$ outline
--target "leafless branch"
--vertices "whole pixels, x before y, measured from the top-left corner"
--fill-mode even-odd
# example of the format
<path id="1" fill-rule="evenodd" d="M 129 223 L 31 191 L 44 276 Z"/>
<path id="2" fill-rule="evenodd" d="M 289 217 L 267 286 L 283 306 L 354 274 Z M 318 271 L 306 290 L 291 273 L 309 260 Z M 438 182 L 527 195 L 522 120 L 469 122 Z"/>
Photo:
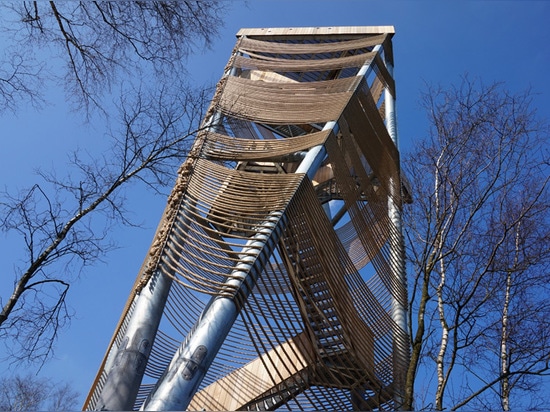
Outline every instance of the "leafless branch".
<path id="1" fill-rule="evenodd" d="M 457 365 L 461 365 L 479 379 L 475 372 L 481 368 L 485 377 L 491 374 L 479 361 L 499 363 L 500 355 L 491 349 L 501 347 L 498 331 L 502 330 L 503 275 L 513 273 L 512 303 L 516 312 L 525 311 L 536 317 L 530 304 L 533 300 L 530 290 L 544 290 L 544 283 L 539 275 L 549 266 L 549 252 L 543 246 L 550 236 L 549 219 L 550 208 L 548 180 L 549 172 L 540 148 L 545 146 L 549 128 L 536 117 L 530 106 L 530 92 L 511 94 L 500 84 L 487 85 L 466 78 L 459 86 L 446 89 L 428 87 L 423 100 L 431 125 L 430 132 L 406 162 L 406 172 L 415 190 L 415 203 L 405 214 L 410 259 L 414 269 L 410 310 L 418 315 L 414 323 L 412 312 L 409 318 L 413 340 L 413 353 L 408 382 L 408 402 L 412 402 L 413 385 L 420 359 L 429 353 L 437 360 L 439 385 L 435 395 L 434 406 L 439 409 L 443 408 L 446 389 Z M 534 346 L 513 344 L 513 339 L 506 344 L 510 358 L 517 360 L 512 370 L 519 379 L 544 368 L 535 348 L 546 348 L 546 343 L 527 331 L 528 323 L 509 317 L 509 321 L 515 323 L 514 340 L 526 334 L 535 342 Z M 437 308 L 432 301 L 434 294 L 437 298 L 438 316 L 426 324 L 428 314 Z M 513 266 L 508 256 L 518 256 Z M 534 363 L 522 363 L 523 355 Z M 492 377 L 483 381 L 490 382 L 497 378 Z M 460 405 L 460 399 L 450 401 Z"/>
<path id="2" fill-rule="evenodd" d="M 127 93 L 121 96 L 119 116 L 121 120 L 119 129 L 111 131 L 112 146 L 106 156 L 87 159 L 75 152 L 70 159 L 73 171 L 62 179 L 53 172 L 38 171 L 45 185 L 36 184 L 29 190 L 16 195 L 5 193 L 0 203 L 1 211 L 0 229 L 20 234 L 26 248 L 27 264 L 17 273 L 13 292 L 3 305 L 0 315 L 0 330 L 4 338 L 10 336 L 22 340 L 21 359 L 44 358 L 49 355 L 58 330 L 65 325 L 70 316 L 65 304 L 65 299 L 70 283 L 82 268 L 98 260 L 113 247 L 106 233 L 117 223 L 132 225 L 124 205 L 124 187 L 131 181 L 141 182 L 159 192 L 174 180 L 177 168 L 185 158 L 190 138 L 195 132 L 197 120 L 202 118 L 206 100 L 204 91 L 196 92 L 190 89 L 179 88 L 176 94 L 162 88 L 155 92 L 136 91 L 133 95 Z M 104 227 L 98 224 L 98 216 L 103 217 Z M 52 285 L 63 286 L 58 290 L 51 289 Z M 32 297 L 32 302 L 25 300 Z"/>

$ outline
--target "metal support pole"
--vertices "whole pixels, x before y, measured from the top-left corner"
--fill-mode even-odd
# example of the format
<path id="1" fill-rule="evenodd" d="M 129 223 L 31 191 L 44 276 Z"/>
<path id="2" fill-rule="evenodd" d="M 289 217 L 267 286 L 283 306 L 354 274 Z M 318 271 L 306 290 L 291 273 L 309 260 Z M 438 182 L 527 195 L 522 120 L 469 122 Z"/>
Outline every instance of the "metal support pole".
<path id="1" fill-rule="evenodd" d="M 121 344 L 117 351 L 113 362 L 107 366 L 108 374 L 95 409 L 102 410 L 132 410 L 141 384 L 152 345 L 154 341 L 163 313 L 172 282 L 172 278 L 166 275 L 170 270 L 161 262 L 138 296 Z M 171 250 L 179 248 L 175 246 L 167 249 L 172 255 Z M 178 259 L 174 255 L 172 259 Z M 184 212 L 184 217 L 188 214 Z"/>
<path id="2" fill-rule="evenodd" d="M 404 247 L 402 233 L 402 222 L 400 210 L 392 200 L 400 197 L 400 189 L 398 182 L 391 181 L 390 186 L 392 191 L 390 194 L 390 218 L 396 229 L 396 239 L 392 239 L 392 259 L 394 272 L 398 279 L 399 284 L 405 287 L 407 283 L 406 276 L 405 263 L 403 253 Z M 386 126 L 389 134 L 396 147 L 398 147 L 398 137 L 396 125 L 395 102 L 395 98 L 386 87 L 385 94 Z M 399 325 L 404 332 L 407 332 L 406 317 L 406 307 L 397 302 L 394 307 L 393 314 L 394 321 Z M 391 76 L 393 76 L 393 69 L 390 63 L 386 61 L 386 66 Z"/>
<path id="3" fill-rule="evenodd" d="M 137 299 L 133 313 L 121 345 L 118 350 L 112 366 L 96 406 L 97 410 L 132 410 L 142 380 L 150 350 L 158 328 L 172 280 L 157 269 Z"/>
<path id="4" fill-rule="evenodd" d="M 135 305 L 121 344 L 118 348 L 113 362 L 105 366 L 108 373 L 106 381 L 101 392 L 95 409 L 104 410 L 132 410 L 141 384 L 152 346 L 158 330 L 172 282 L 172 278 L 164 273 L 169 273 L 173 270 L 163 266 L 162 261 L 136 299 Z M 206 127 L 215 127 L 221 116 L 217 112 L 208 123 Z M 183 209 L 183 218 L 188 220 L 189 212 Z M 178 250 L 177 245 L 166 249 L 172 254 L 171 250 Z M 174 261 L 178 258 L 173 256 Z"/>
<path id="5" fill-rule="evenodd" d="M 388 200 L 388 211 L 390 219 L 395 229 L 390 235 L 390 262 L 399 292 L 399 296 L 393 296 L 392 301 L 392 316 L 397 328 L 394 338 L 394 399 L 397 406 L 402 405 L 404 393 L 405 375 L 403 368 L 407 364 L 409 356 L 408 351 L 408 346 L 403 342 L 397 342 L 398 336 L 407 336 L 407 310 L 406 303 L 401 301 L 401 293 L 407 293 L 407 286 L 406 271 L 404 255 L 404 244 L 402 232 L 402 220 L 400 208 L 395 204 L 394 199 L 398 199 L 401 194 L 401 188 L 398 181 L 396 182 L 391 179 L 389 183 L 391 189 L 390 196 Z M 387 87 L 385 90 L 385 113 L 386 127 L 391 138 L 398 149 L 398 136 L 396 124 L 395 98 Z M 393 78 L 393 67 L 386 55 L 385 64 L 389 73 Z"/>

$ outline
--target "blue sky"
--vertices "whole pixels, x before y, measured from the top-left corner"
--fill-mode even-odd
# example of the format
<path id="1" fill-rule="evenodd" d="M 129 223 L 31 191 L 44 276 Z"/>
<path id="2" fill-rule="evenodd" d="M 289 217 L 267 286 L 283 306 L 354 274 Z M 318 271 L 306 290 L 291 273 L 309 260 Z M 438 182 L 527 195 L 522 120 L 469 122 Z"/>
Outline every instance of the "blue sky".
<path id="1" fill-rule="evenodd" d="M 217 82 L 235 44 L 235 32 L 244 27 L 348 26 L 395 25 L 394 49 L 397 96 L 398 130 L 403 151 L 424 134 L 427 126 L 422 111 L 418 108 L 419 93 L 425 82 L 447 85 L 467 73 L 486 82 L 503 81 L 513 92 L 531 87 L 536 94 L 534 104 L 541 116 L 550 118 L 550 78 L 547 73 L 550 67 L 550 1 L 349 1 L 345 0 L 321 1 L 259 1 L 249 0 L 247 5 L 234 1 L 232 10 L 226 15 L 226 26 L 211 50 L 191 57 L 189 64 L 191 77 L 198 82 Z M 128 207 L 138 221 L 143 222 L 146 229 L 117 229 L 113 236 L 121 247 L 106 258 L 106 263 L 100 263 L 89 269 L 84 277 L 71 288 L 70 304 L 76 313 L 71 325 L 59 338 L 55 358 L 42 368 L 41 375 L 70 381 L 84 398 L 97 370 L 137 272 L 145 255 L 164 206 L 165 198 L 153 197 L 150 192 L 135 191 L 129 194 Z M 85 147 L 103 132 L 101 124 L 84 125 L 80 116 L 70 112 L 61 93 L 53 91 L 49 94 L 52 104 L 39 112 L 23 107 L 15 116 L 8 113 L 0 116 L 0 186 L 12 189 L 33 184 L 33 168 L 55 166 L 61 170 L 66 160 L 66 153 L 78 145 Z M 11 281 L 12 267 L 18 253 L 16 240 L 0 235 L 0 292 L 4 298 Z M 0 364 L 0 376 L 5 375 L 7 365 Z"/>

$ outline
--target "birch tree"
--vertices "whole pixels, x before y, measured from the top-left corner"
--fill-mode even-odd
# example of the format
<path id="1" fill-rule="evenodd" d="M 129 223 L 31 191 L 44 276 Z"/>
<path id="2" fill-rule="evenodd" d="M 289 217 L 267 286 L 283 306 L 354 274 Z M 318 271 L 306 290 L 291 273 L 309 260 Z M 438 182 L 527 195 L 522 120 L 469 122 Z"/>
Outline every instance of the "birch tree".
<path id="1" fill-rule="evenodd" d="M 525 389 L 510 384 L 532 375 L 543 376 L 549 366 L 540 355 L 548 348 L 546 340 L 539 339 L 539 332 L 526 328 L 514 317 L 520 313 L 535 315 L 534 308 L 547 310 L 546 305 L 537 306 L 531 295 L 539 291 L 547 298 L 547 290 L 541 288 L 541 272 L 548 269 L 548 252 L 545 247 L 550 231 L 549 223 L 547 130 L 532 110 L 530 92 L 515 94 L 509 92 L 500 84 L 485 85 L 465 78 L 459 86 L 446 89 L 429 88 L 423 96 L 423 106 L 427 112 L 431 127 L 428 137 L 420 142 L 405 161 L 405 172 L 412 183 L 416 202 L 405 212 L 406 232 L 412 269 L 410 323 L 412 354 L 407 379 L 406 408 L 413 409 L 415 380 L 421 367 L 426 371 L 433 368 L 436 378 L 432 401 L 436 409 L 456 408 L 480 401 L 488 393 L 498 393 L 499 406 L 509 407 L 513 393 Z M 516 346 L 511 352 L 512 329 L 516 337 L 529 335 L 537 348 L 524 349 Z M 518 356 L 518 351 L 522 352 L 521 359 L 533 362 L 516 363 L 510 370 L 510 360 Z M 538 223 L 537 231 L 527 231 L 535 219 Z M 533 278 L 533 282 L 522 282 L 526 276 Z M 544 336 L 549 325 L 542 322 Z M 512 322 L 512 300 L 514 305 Z"/>

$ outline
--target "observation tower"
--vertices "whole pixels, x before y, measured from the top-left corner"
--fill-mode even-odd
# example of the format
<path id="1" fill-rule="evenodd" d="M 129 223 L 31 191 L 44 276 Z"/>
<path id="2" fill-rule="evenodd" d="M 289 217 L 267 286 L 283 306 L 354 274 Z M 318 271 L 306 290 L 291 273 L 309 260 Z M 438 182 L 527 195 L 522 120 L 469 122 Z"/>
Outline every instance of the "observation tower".
<path id="1" fill-rule="evenodd" d="M 357 410 L 400 409 L 409 351 L 406 320 L 407 299 L 400 209 L 408 194 L 401 180 L 395 116 L 395 85 L 393 77 L 392 26 L 241 29 L 224 73 L 171 194 L 151 246 L 135 282 L 84 407 L 93 410 Z"/>

